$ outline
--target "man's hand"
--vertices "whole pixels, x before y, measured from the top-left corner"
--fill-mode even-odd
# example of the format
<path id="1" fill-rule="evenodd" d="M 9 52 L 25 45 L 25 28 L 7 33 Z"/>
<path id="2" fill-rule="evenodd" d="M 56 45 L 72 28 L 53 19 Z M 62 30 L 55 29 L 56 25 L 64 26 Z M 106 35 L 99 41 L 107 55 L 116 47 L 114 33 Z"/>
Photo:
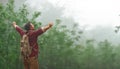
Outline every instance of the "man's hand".
<path id="1" fill-rule="evenodd" d="M 43 30 L 44 32 L 53 26 L 53 23 L 49 23 L 47 26 L 43 27 Z"/>
<path id="2" fill-rule="evenodd" d="M 15 20 L 12 24 L 14 28 L 15 27 L 17 26 Z"/>
<path id="3" fill-rule="evenodd" d="M 53 25 L 52 21 L 51 23 L 48 24 L 50 28 L 51 27 L 53 26 Z"/>

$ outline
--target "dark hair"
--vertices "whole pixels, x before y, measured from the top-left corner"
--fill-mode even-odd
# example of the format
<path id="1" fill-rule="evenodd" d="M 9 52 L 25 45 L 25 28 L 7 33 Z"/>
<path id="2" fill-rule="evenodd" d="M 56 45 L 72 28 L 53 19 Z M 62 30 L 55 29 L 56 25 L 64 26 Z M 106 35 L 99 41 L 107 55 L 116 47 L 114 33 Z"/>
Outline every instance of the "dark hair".
<path id="1" fill-rule="evenodd" d="M 24 25 L 24 29 L 27 31 L 30 30 L 31 22 L 29 22 Z"/>

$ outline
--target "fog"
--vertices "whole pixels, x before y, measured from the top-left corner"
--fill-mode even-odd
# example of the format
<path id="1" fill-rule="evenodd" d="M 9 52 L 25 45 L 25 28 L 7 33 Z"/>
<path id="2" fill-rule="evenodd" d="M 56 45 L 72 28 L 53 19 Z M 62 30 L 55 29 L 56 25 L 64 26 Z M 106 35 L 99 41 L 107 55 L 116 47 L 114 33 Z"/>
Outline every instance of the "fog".
<path id="1" fill-rule="evenodd" d="M 64 24 L 67 25 L 68 27 L 71 28 L 71 25 L 72 25 L 76 23 L 79 24 L 79 29 L 82 29 L 83 30 L 83 39 L 95 39 L 97 42 L 108 39 L 110 42 L 114 44 L 119 44 L 120 42 L 119 42 L 120 40 L 119 38 L 120 38 L 120 32 L 117 33 L 114 32 L 116 28 L 115 27 L 116 25 L 119 25 L 119 23 L 120 21 L 119 21 L 119 16 L 118 16 L 119 14 L 118 14 L 119 13 L 117 9 L 115 16 L 114 14 L 112 14 L 114 16 L 113 18 L 114 18 L 112 22 L 112 18 L 108 16 L 107 18 L 110 18 L 110 20 L 109 19 L 106 19 L 106 17 L 103 16 L 100 17 L 99 15 L 104 15 L 99 13 L 95 13 L 95 14 L 93 13 L 92 14 L 85 14 L 85 13 L 88 13 L 85 10 L 83 11 L 82 10 L 80 11 L 81 15 L 76 16 L 78 18 L 78 16 L 82 19 L 81 19 L 77 21 L 76 18 L 75 19 L 73 15 L 70 16 L 69 11 L 66 12 L 66 7 L 65 8 L 63 4 L 59 3 L 58 4 L 61 4 L 61 5 L 57 6 L 57 3 L 55 3 L 53 4 L 53 2 L 50 2 L 49 0 L 44 0 L 44 1 L 43 0 L 34 0 L 34 1 L 31 1 L 31 0 L 20 0 L 20 1 L 19 0 L 15 0 L 15 5 L 16 7 L 20 7 L 22 4 L 26 4 L 27 5 L 29 10 L 32 14 L 34 11 L 40 11 L 41 12 L 41 16 L 39 18 L 37 18 L 37 21 L 39 21 L 43 23 L 43 25 L 46 25 L 47 23 L 49 23 L 49 22 L 54 22 L 54 24 L 56 19 L 60 19 L 62 21 L 62 24 Z M 95 17 L 90 17 L 86 19 L 84 17 L 86 17 L 88 15 L 92 16 L 92 14 L 94 14 L 93 16 L 95 16 Z M 105 15 L 108 15 L 112 13 L 109 13 L 109 14 L 105 14 L 106 13 L 108 12 L 102 11 Z M 6 3 L 7 0 L 5 0 L 3 1 L 3 0 L 1 0 L 1 2 Z M 67 13 L 68 12 L 69 15 L 66 14 L 67 16 L 65 16 L 65 13 Z M 110 6 L 112 2 L 109 3 Z M 104 10 L 104 9 L 101 9 L 101 10 Z M 73 12 L 73 14 L 76 14 Z M 85 14 L 86 16 L 83 16 Z M 104 21 L 104 20 L 107 20 L 107 21 Z M 86 3 L 88 3 L 87 1 Z M 104 7 L 103 5 L 102 7 Z M 114 7 L 116 7 L 115 5 Z M 93 10 L 91 10 L 92 12 Z M 81 12 L 83 12 L 83 14 Z M 106 3 L 106 0 L 105 3 Z M 79 11 L 77 12 L 78 13 Z M 96 18 L 96 19 L 93 19 Z M 95 20 L 95 21 L 92 21 Z M 116 22 L 116 23 L 113 23 Z M 97 5 L 97 6 L 99 6 Z M 110 11 L 110 9 L 109 10 Z M 71 13 L 71 11 L 70 12 Z M 97 14 L 99 14 L 97 15 Z M 93 23 L 93 22 L 95 22 Z M 55 4 L 56 4 L 56 5 Z M 92 7 L 92 6 L 91 6 Z M 87 11 L 88 11 L 88 10 Z M 104 12 L 105 12 L 105 13 Z M 83 17 L 83 18 L 82 18 Z M 103 17 L 103 18 L 102 17 Z M 101 18 L 102 18 L 102 19 Z M 103 20 L 103 21 L 102 20 Z M 116 20 L 116 21 L 115 20 Z M 87 22 L 87 23 L 86 22 Z M 85 23 L 86 23 L 86 24 Z M 96 25 L 97 24 L 97 25 Z"/>

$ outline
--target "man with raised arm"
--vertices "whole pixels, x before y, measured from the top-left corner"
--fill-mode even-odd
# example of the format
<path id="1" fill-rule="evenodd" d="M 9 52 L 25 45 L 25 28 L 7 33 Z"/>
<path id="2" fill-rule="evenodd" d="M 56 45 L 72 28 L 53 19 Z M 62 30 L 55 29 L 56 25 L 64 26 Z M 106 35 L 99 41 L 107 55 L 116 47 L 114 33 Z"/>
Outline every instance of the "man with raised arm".
<path id="1" fill-rule="evenodd" d="M 19 33 L 22 39 L 23 35 L 27 34 L 28 38 L 29 45 L 30 45 L 32 49 L 31 48 L 31 52 L 27 58 L 23 58 L 24 64 L 24 69 L 39 69 L 38 59 L 38 55 L 39 51 L 37 40 L 38 36 L 40 35 L 49 29 L 53 26 L 53 23 L 49 23 L 47 26 L 40 28 L 36 30 L 34 29 L 34 25 L 30 22 L 29 22 L 24 25 L 24 29 L 26 30 L 24 30 L 17 25 L 16 22 L 13 22 L 13 26 L 17 31 Z"/>

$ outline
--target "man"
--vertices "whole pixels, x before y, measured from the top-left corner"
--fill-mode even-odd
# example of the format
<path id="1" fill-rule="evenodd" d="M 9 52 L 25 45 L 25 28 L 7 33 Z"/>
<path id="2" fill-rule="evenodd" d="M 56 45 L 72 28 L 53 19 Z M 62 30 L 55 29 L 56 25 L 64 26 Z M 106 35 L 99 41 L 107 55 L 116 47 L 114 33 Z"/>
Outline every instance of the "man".
<path id="1" fill-rule="evenodd" d="M 39 49 L 38 51 L 38 45 L 37 40 L 38 36 L 45 32 L 46 31 L 53 26 L 53 23 L 49 23 L 47 26 L 37 29 L 39 30 L 34 30 L 34 25 L 30 22 L 26 23 L 24 27 L 25 31 L 21 29 L 17 24 L 16 26 L 16 22 L 13 22 L 13 26 L 17 31 L 20 35 L 21 37 L 25 34 L 28 34 L 29 40 L 29 45 L 33 47 L 31 54 L 30 53 L 29 58 L 23 58 L 24 64 L 24 68 L 27 69 L 39 69 L 38 58 L 38 53 Z"/>

